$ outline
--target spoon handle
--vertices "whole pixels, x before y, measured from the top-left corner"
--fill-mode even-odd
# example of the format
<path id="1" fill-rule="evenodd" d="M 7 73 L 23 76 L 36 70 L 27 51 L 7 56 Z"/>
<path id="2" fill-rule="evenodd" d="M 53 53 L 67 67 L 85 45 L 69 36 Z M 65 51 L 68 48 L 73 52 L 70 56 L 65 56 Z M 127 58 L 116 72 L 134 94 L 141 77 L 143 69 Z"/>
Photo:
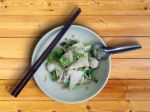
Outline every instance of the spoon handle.
<path id="1" fill-rule="evenodd" d="M 110 54 L 115 54 L 125 52 L 134 50 L 142 48 L 141 47 L 141 45 L 135 44 L 136 45 L 131 45 L 119 47 L 113 48 L 106 48 L 105 51 Z"/>

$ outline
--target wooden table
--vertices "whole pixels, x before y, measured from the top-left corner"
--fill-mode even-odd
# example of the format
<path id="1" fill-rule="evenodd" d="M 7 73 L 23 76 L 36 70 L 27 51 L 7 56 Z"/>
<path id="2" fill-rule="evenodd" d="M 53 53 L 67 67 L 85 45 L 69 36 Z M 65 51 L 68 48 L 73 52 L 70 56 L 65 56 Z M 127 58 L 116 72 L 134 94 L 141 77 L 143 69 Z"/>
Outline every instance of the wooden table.
<path id="1" fill-rule="evenodd" d="M 150 0 L 80 0 L 0 0 L 0 112 L 150 112 Z M 109 46 L 112 46 L 121 44 L 137 42 L 141 44 L 143 49 L 132 52 L 112 56 L 112 71 L 108 83 L 101 93 L 91 100 L 82 104 L 70 105 L 59 103 L 49 98 L 42 93 L 33 80 L 30 81 L 18 98 L 15 98 L 10 95 L 10 92 L 14 86 L 18 81 L 30 64 L 30 60 L 34 47 L 43 34 L 56 26 L 63 24 L 66 19 L 76 7 L 80 7 L 82 9 L 82 13 L 75 23 L 91 28 L 100 35 Z"/>

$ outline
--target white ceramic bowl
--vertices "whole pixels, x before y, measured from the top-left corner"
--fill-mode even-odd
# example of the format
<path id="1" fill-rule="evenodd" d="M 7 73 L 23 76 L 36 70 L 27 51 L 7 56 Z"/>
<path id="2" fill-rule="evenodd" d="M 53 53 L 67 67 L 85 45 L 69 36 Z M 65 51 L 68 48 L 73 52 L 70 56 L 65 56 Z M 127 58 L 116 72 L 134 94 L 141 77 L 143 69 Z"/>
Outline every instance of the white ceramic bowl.
<path id="1" fill-rule="evenodd" d="M 104 87 L 108 79 L 109 74 L 110 70 L 111 62 L 109 57 L 108 59 L 101 61 L 98 69 L 94 71 L 94 76 L 97 80 L 98 78 L 98 83 L 94 83 L 94 82 L 87 85 L 76 87 L 74 90 L 70 91 L 66 89 L 62 89 L 56 82 L 51 81 L 50 76 L 45 67 L 45 64 L 43 63 L 34 75 L 34 78 L 37 84 L 42 91 L 49 97 L 57 101 L 70 104 L 79 103 L 86 101 L 92 98 L 98 94 Z M 106 46 L 102 39 L 94 32 L 91 30 L 82 26 L 76 25 L 72 25 L 63 37 L 60 42 L 62 42 L 65 38 L 70 39 L 76 39 L 84 43 L 90 43 L 92 44 L 97 43 L 102 44 Z M 36 46 L 33 53 L 32 60 L 32 64 L 35 62 L 42 53 L 55 37 L 58 33 L 61 30 L 62 26 L 60 27 L 55 28 L 42 37 Z"/>

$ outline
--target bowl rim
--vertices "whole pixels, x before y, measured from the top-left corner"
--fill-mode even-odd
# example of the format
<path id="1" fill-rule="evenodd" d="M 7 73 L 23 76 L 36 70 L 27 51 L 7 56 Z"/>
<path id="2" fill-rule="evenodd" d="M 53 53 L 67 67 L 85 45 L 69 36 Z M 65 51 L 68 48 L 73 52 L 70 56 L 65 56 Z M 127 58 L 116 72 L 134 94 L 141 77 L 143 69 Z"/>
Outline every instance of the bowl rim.
<path id="1" fill-rule="evenodd" d="M 106 79 L 99 90 L 94 93 L 94 94 L 89 97 L 82 100 L 76 101 L 66 101 L 58 99 L 46 93 L 48 92 L 44 91 L 46 90 L 42 88 L 38 82 L 38 81 L 35 77 L 34 75 L 33 78 L 34 76 L 34 80 L 39 88 L 40 88 L 41 91 L 50 98 L 54 99 L 54 100 L 62 103 L 71 104 L 75 104 L 82 103 L 91 99 L 100 93 L 105 86 L 108 81 L 111 70 L 111 56 L 109 56 L 108 59 L 109 63 L 109 67 L 108 72 Z M 36 55 L 37 47 L 37 46 L 41 45 L 41 41 L 42 43 L 44 39 L 50 34 L 54 32 L 63 27 L 64 26 L 59 26 L 57 27 L 56 27 L 52 29 L 49 31 L 39 39 L 37 44 L 35 45 L 32 55 L 31 61 L 31 65 L 33 65 L 35 56 Z M 90 28 L 79 25 L 71 25 L 71 27 L 76 27 L 81 28 L 90 32 L 91 33 L 92 33 L 101 41 L 104 46 L 106 46 L 106 45 L 102 38 L 96 33 L 92 30 Z"/>

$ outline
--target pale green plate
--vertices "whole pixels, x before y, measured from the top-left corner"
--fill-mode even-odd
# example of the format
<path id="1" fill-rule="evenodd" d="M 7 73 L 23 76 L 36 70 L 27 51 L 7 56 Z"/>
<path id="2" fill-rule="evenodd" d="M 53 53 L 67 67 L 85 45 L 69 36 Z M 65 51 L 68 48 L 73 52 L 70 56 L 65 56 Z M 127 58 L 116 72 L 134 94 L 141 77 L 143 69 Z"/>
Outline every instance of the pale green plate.
<path id="1" fill-rule="evenodd" d="M 109 57 L 108 59 L 101 61 L 99 67 L 94 73 L 95 78 L 98 79 L 98 83 L 94 83 L 94 82 L 87 85 L 80 86 L 75 88 L 74 90 L 70 91 L 66 89 L 62 89 L 56 82 L 51 81 L 49 74 L 46 69 L 45 66 L 45 64 L 43 63 L 34 75 L 34 78 L 37 84 L 42 91 L 49 97 L 57 101 L 70 104 L 76 103 L 80 103 L 88 100 L 92 98 L 98 94 L 104 87 L 108 79 L 108 77 L 110 70 L 111 63 Z M 90 43 L 92 44 L 97 43 L 105 45 L 105 44 L 101 38 L 94 32 L 89 29 L 82 26 L 76 25 L 72 25 L 63 37 L 60 42 L 62 42 L 65 38 L 72 39 L 76 39 L 84 43 Z M 55 28 L 42 37 L 36 46 L 33 53 L 32 60 L 32 65 L 35 61 L 41 54 L 47 46 L 48 46 L 58 33 L 61 30 L 62 26 L 60 27 Z"/>

